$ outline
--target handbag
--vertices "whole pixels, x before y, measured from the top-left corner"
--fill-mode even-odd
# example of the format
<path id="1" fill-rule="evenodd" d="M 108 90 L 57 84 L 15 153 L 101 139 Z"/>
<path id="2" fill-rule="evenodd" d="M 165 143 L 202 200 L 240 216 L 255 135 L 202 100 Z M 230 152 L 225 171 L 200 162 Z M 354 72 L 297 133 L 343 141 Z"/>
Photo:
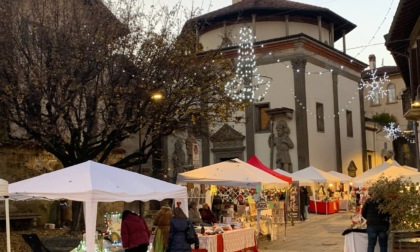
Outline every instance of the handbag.
<path id="1" fill-rule="evenodd" d="M 186 239 L 187 243 L 192 244 L 194 244 L 195 243 L 197 238 L 198 238 L 194 228 L 190 220 L 188 218 L 187 220 L 187 228 L 185 232 L 186 232 Z"/>

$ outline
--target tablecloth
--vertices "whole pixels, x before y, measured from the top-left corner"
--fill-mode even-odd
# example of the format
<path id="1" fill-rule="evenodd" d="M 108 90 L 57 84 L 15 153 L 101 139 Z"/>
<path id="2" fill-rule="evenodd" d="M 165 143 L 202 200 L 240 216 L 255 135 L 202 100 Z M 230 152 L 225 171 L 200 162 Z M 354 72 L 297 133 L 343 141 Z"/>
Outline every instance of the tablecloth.
<path id="1" fill-rule="evenodd" d="M 367 251 L 367 246 L 368 242 L 367 235 L 366 231 L 361 230 L 357 229 L 356 232 L 352 232 L 352 230 L 347 230 L 342 234 L 347 233 L 343 236 L 345 237 L 344 248 L 344 252 L 363 252 Z M 375 247 L 375 252 L 379 252 L 380 250 L 378 242 L 377 243 Z"/>
<path id="2" fill-rule="evenodd" d="M 200 244 L 199 249 L 193 249 L 193 252 L 232 252 L 246 250 L 250 250 L 254 252 L 258 252 L 258 250 L 255 238 L 255 233 L 253 228 L 243 228 L 239 229 L 235 229 L 231 231 L 227 231 L 222 234 L 214 235 L 199 236 Z"/>

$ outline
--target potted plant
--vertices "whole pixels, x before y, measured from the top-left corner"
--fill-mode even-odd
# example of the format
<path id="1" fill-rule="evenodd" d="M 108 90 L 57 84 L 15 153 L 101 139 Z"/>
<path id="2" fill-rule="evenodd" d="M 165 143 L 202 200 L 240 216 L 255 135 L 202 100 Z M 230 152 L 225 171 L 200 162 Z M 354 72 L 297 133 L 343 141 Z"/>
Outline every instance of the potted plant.
<path id="1" fill-rule="evenodd" d="M 420 240 L 420 202 L 419 185 L 410 181 L 409 179 L 395 178 L 397 179 L 390 179 L 385 177 L 381 177 L 369 186 L 369 192 L 373 194 L 380 202 L 379 207 L 380 211 L 390 213 L 390 237 L 392 240 L 392 247 L 396 252 L 403 246 L 404 251 L 412 251 L 406 249 L 414 249 L 413 252 L 420 247 L 420 241 L 412 244 L 408 238 L 419 238 L 416 240 Z"/>

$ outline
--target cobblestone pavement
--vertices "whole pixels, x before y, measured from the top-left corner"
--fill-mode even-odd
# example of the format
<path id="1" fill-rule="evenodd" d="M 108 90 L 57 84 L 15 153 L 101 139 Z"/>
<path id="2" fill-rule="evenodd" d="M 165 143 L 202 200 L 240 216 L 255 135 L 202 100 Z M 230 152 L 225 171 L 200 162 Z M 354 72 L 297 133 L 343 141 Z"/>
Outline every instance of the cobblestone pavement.
<path id="1" fill-rule="evenodd" d="M 351 223 L 350 218 L 352 214 L 351 212 L 341 212 L 330 215 L 321 215 L 309 214 L 309 220 L 302 222 L 295 222 L 295 226 L 287 225 L 286 236 L 285 235 L 284 226 L 281 227 L 281 232 L 279 235 L 277 240 L 271 241 L 260 241 L 258 247 L 260 252 L 334 252 L 338 252 L 343 251 L 344 245 L 344 237 L 342 233 L 345 229 L 349 228 Z"/>

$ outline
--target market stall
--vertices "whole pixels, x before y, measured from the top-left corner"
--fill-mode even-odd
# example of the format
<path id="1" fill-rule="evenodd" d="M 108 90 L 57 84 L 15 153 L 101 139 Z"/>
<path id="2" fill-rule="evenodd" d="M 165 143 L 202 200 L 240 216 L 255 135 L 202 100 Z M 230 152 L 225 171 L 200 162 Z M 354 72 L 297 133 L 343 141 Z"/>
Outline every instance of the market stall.
<path id="1" fill-rule="evenodd" d="M 318 184 L 318 188 L 313 191 L 313 196 L 311 197 L 309 211 L 312 212 L 318 213 L 318 204 L 325 210 L 326 214 L 336 213 L 335 211 L 331 212 L 329 210 L 330 205 L 329 201 L 335 202 L 334 193 L 330 193 L 334 187 L 334 183 L 339 183 L 341 179 L 327 172 L 321 170 L 312 166 L 308 167 L 293 173 L 293 176 L 296 176 L 298 178 L 306 178 Z M 335 207 L 335 203 L 332 203 L 331 206 Z M 314 206 L 311 210 L 311 203 Z M 327 189 L 323 188 L 326 187 Z"/>
<path id="2" fill-rule="evenodd" d="M 382 176 L 391 179 L 397 178 L 403 176 L 411 176 L 419 174 L 419 172 L 405 167 L 403 166 L 397 166 L 393 165 L 387 167 L 380 170 L 376 170 L 376 172 L 372 172 L 369 176 L 361 176 L 365 174 L 363 173 L 362 175 L 355 177 L 353 181 L 353 185 L 356 187 L 367 187 Z"/>
<path id="3" fill-rule="evenodd" d="M 218 234 L 214 235 L 198 235 L 200 243 L 199 249 L 195 250 L 193 249 L 194 252 L 213 252 L 236 251 L 258 251 L 257 245 L 255 240 L 254 229 L 250 228 L 242 228 L 240 229 L 235 229 Z"/>
<path id="4" fill-rule="evenodd" d="M 238 204 L 234 216 L 229 216 L 231 221 L 244 222 L 248 222 L 251 227 L 252 221 L 251 217 L 256 216 L 256 227 L 258 234 L 260 231 L 260 210 L 264 209 L 259 207 L 261 202 L 265 201 L 265 206 L 267 206 L 266 198 L 260 197 L 262 190 L 273 189 L 281 190 L 289 186 L 290 178 L 286 178 L 287 181 L 281 179 L 280 176 L 275 176 L 238 159 L 234 159 L 222 162 L 190 171 L 178 174 L 177 181 L 178 184 L 185 183 L 190 183 L 210 185 L 214 185 L 219 186 L 223 193 L 215 195 L 221 198 L 225 196 L 230 197 L 242 198 L 250 203 L 248 207 L 243 204 Z M 252 216 L 250 217 L 243 215 L 247 212 Z M 249 195 L 253 195 L 254 199 L 249 199 Z M 250 194 L 243 194 L 244 191 Z"/>
<path id="5" fill-rule="evenodd" d="M 336 197 L 339 201 L 339 210 L 349 211 L 352 208 L 351 201 L 350 183 L 352 183 L 353 178 L 345 174 L 335 171 L 330 171 L 327 173 L 329 173 L 339 178 L 341 183 L 338 189 L 337 187 L 336 190 L 337 194 Z"/>
<path id="6" fill-rule="evenodd" d="M 95 252 L 96 217 L 97 215 L 97 206 L 98 202 L 107 202 L 122 201 L 129 202 L 137 200 L 143 201 L 168 199 L 173 198 L 179 201 L 183 202 L 182 207 L 186 208 L 187 204 L 187 191 L 185 187 L 169 183 L 133 172 L 91 161 L 82 163 L 59 170 L 14 183 L 10 184 L 9 193 L 11 198 L 17 197 L 21 199 L 49 199 L 53 200 L 66 199 L 78 201 L 82 201 L 84 205 L 84 211 L 86 231 L 86 251 L 91 252 Z M 188 213 L 187 209 L 183 209 L 185 213 Z"/>

